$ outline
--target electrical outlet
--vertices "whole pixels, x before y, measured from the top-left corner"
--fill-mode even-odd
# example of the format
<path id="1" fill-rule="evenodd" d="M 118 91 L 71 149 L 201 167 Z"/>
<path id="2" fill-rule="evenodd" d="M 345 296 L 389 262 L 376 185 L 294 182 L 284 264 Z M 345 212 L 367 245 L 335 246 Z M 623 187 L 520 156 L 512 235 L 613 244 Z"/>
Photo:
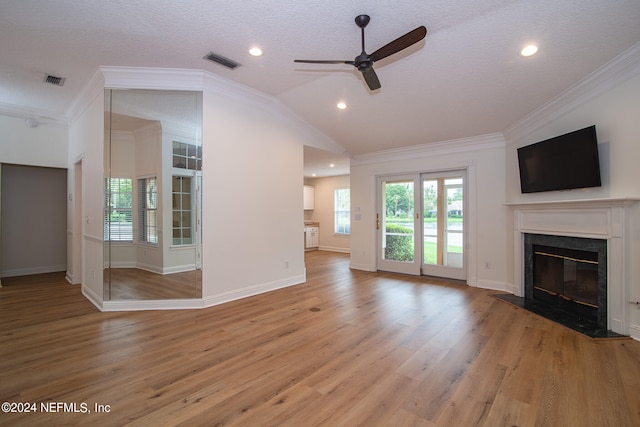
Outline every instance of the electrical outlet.
<path id="1" fill-rule="evenodd" d="M 285 260 L 284 265 L 285 269 L 288 269 L 289 267 L 289 261 L 287 260 Z"/>

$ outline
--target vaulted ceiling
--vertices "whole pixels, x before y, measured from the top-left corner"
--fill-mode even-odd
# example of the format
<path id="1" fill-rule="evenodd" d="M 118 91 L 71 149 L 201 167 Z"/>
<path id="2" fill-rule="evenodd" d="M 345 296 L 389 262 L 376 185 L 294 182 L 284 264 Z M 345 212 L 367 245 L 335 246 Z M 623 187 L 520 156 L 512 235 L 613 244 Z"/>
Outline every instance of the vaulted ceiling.
<path id="1" fill-rule="evenodd" d="M 500 132 L 640 41 L 640 0 L 499 0 L 363 1 L 325 0 L 321 2 L 192 0 L 158 1 L 93 0 L 73 1 L 3 0 L 0 5 L 0 114 L 54 122 L 64 121 L 71 106 L 99 65 L 202 69 L 272 96 L 345 148 L 345 156 Z M 361 51 L 361 34 L 353 19 L 363 13 L 372 17 L 365 33 L 368 54 L 422 24 L 429 30 L 425 39 L 405 50 L 373 64 L 382 86 L 371 92 L 356 69 L 350 65 L 322 65 L 294 63 L 294 59 L 354 59 Z M 233 70 L 202 59 L 211 51 L 242 64 Z M 520 48 L 531 43 L 538 44 L 539 52 L 530 58 L 519 55 Z M 66 78 L 62 87 L 43 83 L 46 74 Z M 264 55 L 252 57 L 248 50 L 257 45 Z M 348 105 L 343 111 L 335 106 L 340 100 Z"/>

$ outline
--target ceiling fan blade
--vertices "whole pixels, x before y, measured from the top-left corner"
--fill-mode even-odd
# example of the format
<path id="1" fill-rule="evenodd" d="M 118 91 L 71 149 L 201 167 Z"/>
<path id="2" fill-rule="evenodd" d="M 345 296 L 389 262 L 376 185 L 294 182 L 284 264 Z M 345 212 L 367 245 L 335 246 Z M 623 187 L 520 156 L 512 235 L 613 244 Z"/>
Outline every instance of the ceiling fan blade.
<path id="1" fill-rule="evenodd" d="M 394 40 L 386 45 L 377 50 L 370 55 L 370 59 L 375 62 L 398 52 L 424 39 L 427 33 L 426 27 L 421 26 Z"/>
<path id="2" fill-rule="evenodd" d="M 294 60 L 294 62 L 301 63 L 323 64 L 345 64 L 354 65 L 354 61 L 344 60 Z"/>
<path id="3" fill-rule="evenodd" d="M 381 85 L 379 80 L 373 68 L 368 68 L 363 70 L 362 71 L 362 75 L 370 90 L 373 90 L 380 89 Z"/>

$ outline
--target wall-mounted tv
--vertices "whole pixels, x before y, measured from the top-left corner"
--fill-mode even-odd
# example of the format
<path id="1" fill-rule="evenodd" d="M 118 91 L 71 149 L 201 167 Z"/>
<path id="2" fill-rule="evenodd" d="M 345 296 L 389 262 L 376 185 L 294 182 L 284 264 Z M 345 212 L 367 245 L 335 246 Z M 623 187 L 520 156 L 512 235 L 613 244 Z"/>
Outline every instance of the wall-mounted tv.
<path id="1" fill-rule="evenodd" d="M 601 186 L 601 179 L 597 140 L 595 125 L 530 145 L 522 147 L 517 150 L 519 164 L 521 188 L 522 193 L 530 193 L 559 190 L 563 190 Z"/>

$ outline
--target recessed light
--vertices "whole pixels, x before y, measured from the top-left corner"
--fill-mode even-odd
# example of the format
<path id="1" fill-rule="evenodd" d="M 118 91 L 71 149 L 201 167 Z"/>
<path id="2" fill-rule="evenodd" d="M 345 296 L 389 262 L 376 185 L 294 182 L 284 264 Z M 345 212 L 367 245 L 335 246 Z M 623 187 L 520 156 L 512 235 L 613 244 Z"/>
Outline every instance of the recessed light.
<path id="1" fill-rule="evenodd" d="M 252 47 L 249 51 L 249 53 L 253 56 L 261 56 L 263 53 L 261 49 L 257 47 Z"/>
<path id="2" fill-rule="evenodd" d="M 520 51 L 521 56 L 526 57 L 531 56 L 537 53 L 538 49 L 539 48 L 535 45 L 529 45 L 525 47 Z"/>
<path id="3" fill-rule="evenodd" d="M 334 165 L 333 163 L 329 165 L 330 168 L 334 168 L 335 167 L 335 163 Z"/>
<path id="4" fill-rule="evenodd" d="M 338 102 L 336 106 L 338 107 L 336 108 L 343 110 L 347 108 L 347 107 L 346 103 L 341 101 L 342 102 Z"/>

